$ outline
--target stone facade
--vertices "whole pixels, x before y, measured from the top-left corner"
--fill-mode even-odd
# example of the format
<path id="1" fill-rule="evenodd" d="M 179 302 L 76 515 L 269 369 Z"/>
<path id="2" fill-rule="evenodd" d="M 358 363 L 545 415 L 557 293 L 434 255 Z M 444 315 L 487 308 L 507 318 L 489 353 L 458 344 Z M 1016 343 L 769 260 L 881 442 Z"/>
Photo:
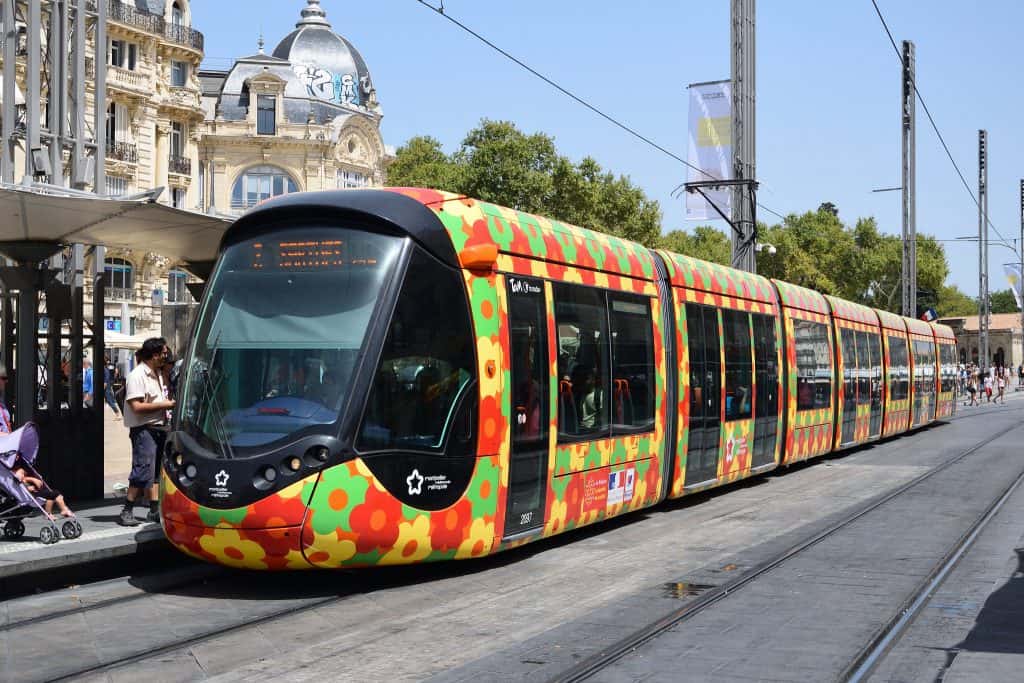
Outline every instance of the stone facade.
<path id="1" fill-rule="evenodd" d="M 234 217 L 257 203 L 282 192 L 382 185 L 391 155 L 380 135 L 381 110 L 367 67 L 353 46 L 333 31 L 319 0 L 293 0 L 299 15 L 294 31 L 283 38 L 272 54 L 265 54 L 261 37 L 257 54 L 237 60 L 228 71 L 201 71 L 205 37 L 192 27 L 190 0 L 107 0 L 107 113 L 106 194 L 117 197 L 163 187 L 158 201 L 178 208 Z M 196 279 L 161 255 L 107 248 L 105 266 L 108 279 L 104 314 L 108 329 L 139 337 L 160 334 L 163 305 L 195 303 L 183 285 Z M 87 73 L 91 73 L 97 49 L 88 44 Z M 93 107 L 93 83 L 87 84 L 87 106 Z M 24 67 L 19 59 L 19 88 L 24 92 Z M 86 306 L 91 305 L 92 285 L 86 283 Z M 86 260 L 86 273 L 93 267 L 91 255 Z"/>
<path id="2" fill-rule="evenodd" d="M 1024 347 L 1022 341 L 1021 313 L 994 314 L 990 315 L 989 332 L 989 347 L 993 365 L 1000 364 L 1015 368 L 1024 361 Z M 964 316 L 966 317 L 941 319 L 937 322 L 948 325 L 953 329 L 956 339 L 958 359 L 961 363 L 971 362 L 977 364 L 979 353 L 979 316 Z"/>

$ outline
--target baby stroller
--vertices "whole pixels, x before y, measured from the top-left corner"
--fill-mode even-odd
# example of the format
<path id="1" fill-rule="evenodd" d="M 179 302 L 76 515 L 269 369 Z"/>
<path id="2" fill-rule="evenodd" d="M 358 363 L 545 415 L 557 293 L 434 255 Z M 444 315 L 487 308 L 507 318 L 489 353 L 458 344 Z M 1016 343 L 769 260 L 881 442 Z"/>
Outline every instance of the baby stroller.
<path id="1" fill-rule="evenodd" d="M 0 522 L 4 522 L 3 535 L 4 539 L 17 539 L 25 534 L 24 519 L 42 514 L 46 521 L 39 534 L 39 540 L 45 544 L 56 543 L 62 534 L 68 540 L 82 535 L 82 528 L 78 520 L 73 517 L 66 519 L 59 528 L 44 507 L 47 499 L 29 490 L 26 484 L 15 475 L 15 470 L 23 469 L 26 475 L 42 481 L 41 477 L 33 466 L 38 452 L 38 434 L 34 424 L 28 423 L 10 434 L 0 434 Z"/>

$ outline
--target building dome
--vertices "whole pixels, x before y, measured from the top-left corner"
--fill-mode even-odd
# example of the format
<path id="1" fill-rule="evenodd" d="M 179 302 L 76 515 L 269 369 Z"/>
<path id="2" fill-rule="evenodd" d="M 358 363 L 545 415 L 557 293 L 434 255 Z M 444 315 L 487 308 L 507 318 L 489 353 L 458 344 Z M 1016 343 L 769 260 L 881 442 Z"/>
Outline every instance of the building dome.
<path id="1" fill-rule="evenodd" d="M 307 0 L 307 5 L 303 10 L 294 30 L 279 43 L 273 52 L 273 56 L 288 61 L 295 75 L 290 81 L 285 92 L 286 97 L 304 98 L 340 106 L 368 107 L 374 104 L 371 97 L 373 89 L 369 71 L 360 54 L 350 42 L 333 31 L 319 0 Z"/>

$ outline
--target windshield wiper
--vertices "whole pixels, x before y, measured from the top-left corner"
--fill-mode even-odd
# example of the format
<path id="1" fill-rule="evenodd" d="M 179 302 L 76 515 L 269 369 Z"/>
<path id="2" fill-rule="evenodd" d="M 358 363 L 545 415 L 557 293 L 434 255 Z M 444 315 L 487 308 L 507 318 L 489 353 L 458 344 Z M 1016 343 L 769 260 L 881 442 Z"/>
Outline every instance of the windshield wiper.
<path id="1" fill-rule="evenodd" d="M 230 442 L 228 431 L 224 423 L 224 413 L 220 409 L 216 397 L 221 385 L 228 377 L 225 373 L 221 373 L 215 384 L 211 379 L 210 374 L 214 366 L 220 338 L 223 330 L 220 330 L 214 341 L 209 362 L 202 370 L 197 373 L 201 382 L 201 394 L 200 399 L 209 413 L 201 412 L 197 417 L 197 427 L 202 431 L 201 425 L 207 417 L 211 418 L 215 438 L 224 459 L 234 459 L 234 454 Z"/>

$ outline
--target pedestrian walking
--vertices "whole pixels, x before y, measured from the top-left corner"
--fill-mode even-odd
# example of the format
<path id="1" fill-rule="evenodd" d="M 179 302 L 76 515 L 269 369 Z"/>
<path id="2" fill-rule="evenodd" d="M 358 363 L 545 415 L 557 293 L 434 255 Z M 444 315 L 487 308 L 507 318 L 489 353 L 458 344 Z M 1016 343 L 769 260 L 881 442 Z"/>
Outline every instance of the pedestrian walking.
<path id="1" fill-rule="evenodd" d="M 175 401 L 167 399 L 162 378 L 162 369 L 170 355 L 165 339 L 153 337 L 145 340 L 138 354 L 139 363 L 127 377 L 124 410 L 124 423 L 129 429 L 132 452 L 132 465 L 125 505 L 117 522 L 124 526 L 134 526 L 140 523 L 134 516 L 133 508 L 138 497 L 148 492 L 149 506 L 147 521 L 154 522 L 159 521 L 158 486 L 156 480 L 157 462 L 166 438 L 168 424 L 167 413 L 175 406 Z"/>
<path id="2" fill-rule="evenodd" d="M 1007 374 L 1003 367 L 997 367 L 996 372 L 996 377 L 995 381 L 997 394 L 997 401 L 1005 405 L 1005 394 L 1007 382 Z"/>
<path id="3" fill-rule="evenodd" d="M 990 372 L 983 372 L 983 382 L 984 390 L 986 397 L 986 402 L 991 402 L 991 400 L 993 389 L 992 380 L 992 376 Z"/>
<path id="4" fill-rule="evenodd" d="M 116 400 L 114 392 L 114 384 L 116 377 L 116 368 L 107 356 L 104 363 L 104 399 L 114 413 L 114 420 L 121 419 L 121 413 Z"/>
<path id="5" fill-rule="evenodd" d="M 977 383 L 976 376 L 972 374 L 969 377 L 967 381 L 967 392 L 969 396 L 969 402 L 964 405 L 969 406 L 980 405 L 977 395 Z"/>
<path id="6" fill-rule="evenodd" d="M 90 359 L 86 357 L 82 360 L 83 376 L 82 382 L 83 400 L 85 407 L 90 408 L 93 406 L 93 374 L 92 363 Z"/>

